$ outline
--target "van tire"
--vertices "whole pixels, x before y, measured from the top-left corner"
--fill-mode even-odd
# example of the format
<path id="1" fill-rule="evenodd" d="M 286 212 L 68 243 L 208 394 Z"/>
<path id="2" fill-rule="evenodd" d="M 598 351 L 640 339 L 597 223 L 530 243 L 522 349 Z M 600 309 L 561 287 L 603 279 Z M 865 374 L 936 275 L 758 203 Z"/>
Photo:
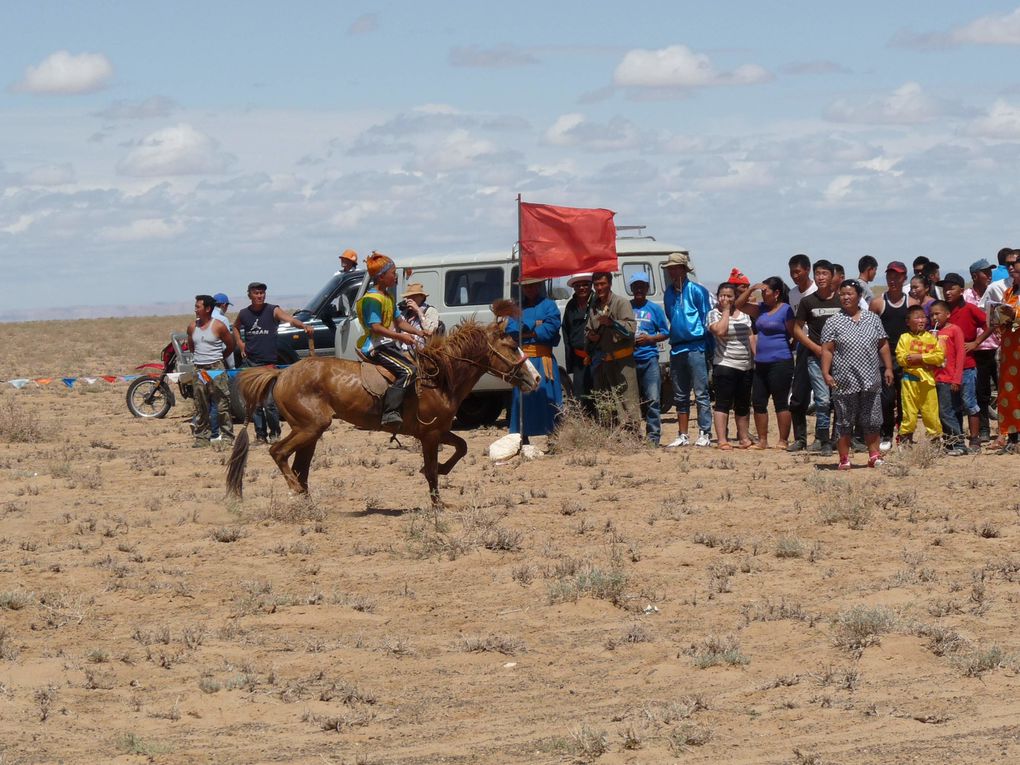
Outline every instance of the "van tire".
<path id="1" fill-rule="evenodd" d="M 482 426 L 490 426 L 495 424 L 506 407 L 506 396 L 502 394 L 489 394 L 473 394 L 468 396 L 461 405 L 457 413 L 457 420 L 464 426 L 470 428 Z"/>

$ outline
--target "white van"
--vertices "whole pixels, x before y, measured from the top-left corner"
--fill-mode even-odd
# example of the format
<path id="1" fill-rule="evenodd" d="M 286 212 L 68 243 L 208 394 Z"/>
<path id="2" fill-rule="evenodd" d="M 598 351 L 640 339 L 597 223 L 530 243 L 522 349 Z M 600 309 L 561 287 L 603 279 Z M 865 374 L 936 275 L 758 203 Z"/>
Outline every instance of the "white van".
<path id="1" fill-rule="evenodd" d="M 491 320 L 490 304 L 499 298 L 516 298 L 518 265 L 510 251 L 466 255 L 412 256 L 395 258 L 400 274 L 398 294 L 411 282 L 421 283 L 428 294 L 427 302 L 439 310 L 441 320 L 449 330 L 464 318 L 476 317 L 480 321 Z M 367 272 L 360 270 L 334 276 L 305 309 L 295 312 L 295 316 L 313 328 L 316 352 L 334 354 L 338 357 L 356 359 L 355 345 L 363 330 L 352 307 L 368 287 Z M 617 243 L 620 270 L 614 275 L 613 292 L 629 295 L 628 281 L 635 272 L 646 272 L 649 282 L 648 299 L 661 305 L 666 284 L 662 265 L 669 254 L 684 248 L 660 242 L 642 233 L 644 227 L 619 227 Z M 487 374 L 479 382 L 457 414 L 464 425 L 490 424 L 496 421 L 508 403 L 510 389 L 502 380 Z M 306 334 L 285 325 L 279 329 L 281 360 L 293 361 L 308 354 Z M 561 313 L 572 293 L 564 277 L 546 281 L 546 294 L 556 300 Z M 663 376 L 663 412 L 672 404 L 668 370 Z M 563 342 L 554 349 L 554 356 L 565 380 Z M 660 344 L 660 362 L 668 365 L 668 342 Z"/>

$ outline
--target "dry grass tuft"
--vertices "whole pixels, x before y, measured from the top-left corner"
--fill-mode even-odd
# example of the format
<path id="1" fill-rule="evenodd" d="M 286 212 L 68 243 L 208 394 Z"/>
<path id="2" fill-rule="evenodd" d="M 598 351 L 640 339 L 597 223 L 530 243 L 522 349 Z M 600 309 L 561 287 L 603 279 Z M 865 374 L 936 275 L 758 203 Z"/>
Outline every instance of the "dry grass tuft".
<path id="1" fill-rule="evenodd" d="M 693 663 L 697 668 L 702 669 L 720 665 L 733 666 L 740 666 L 748 664 L 750 660 L 745 655 L 741 653 L 739 643 L 734 635 L 719 636 L 711 635 L 690 646 L 687 653 L 693 657 Z"/>
<path id="2" fill-rule="evenodd" d="M 555 432 L 550 439 L 550 449 L 558 454 L 573 455 L 579 454 L 592 455 L 598 452 L 616 454 L 632 454 L 647 446 L 647 442 L 638 431 L 630 430 L 613 421 L 614 406 L 611 393 L 597 392 L 592 395 L 597 415 L 593 417 L 586 413 L 579 403 L 572 399 L 565 400 L 561 419 Z"/>
<path id="3" fill-rule="evenodd" d="M 868 646 L 879 644 L 881 636 L 894 628 L 897 622 L 895 614 L 887 608 L 877 607 L 856 606 L 848 610 L 840 612 L 834 621 L 834 643 L 838 647 L 858 653 Z"/>
<path id="4" fill-rule="evenodd" d="M 49 436 L 49 431 L 40 421 L 36 414 L 24 407 L 24 402 L 18 401 L 15 395 L 10 395 L 0 405 L 0 441 L 8 443 L 32 443 L 47 440 Z"/>

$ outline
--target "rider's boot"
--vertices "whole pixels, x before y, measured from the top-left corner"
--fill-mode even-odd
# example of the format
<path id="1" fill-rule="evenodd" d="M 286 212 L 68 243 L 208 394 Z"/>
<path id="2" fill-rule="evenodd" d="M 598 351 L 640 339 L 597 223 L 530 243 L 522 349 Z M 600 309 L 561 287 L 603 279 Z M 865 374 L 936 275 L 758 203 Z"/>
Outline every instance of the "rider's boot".
<path id="1" fill-rule="evenodd" d="M 386 391 L 383 400 L 383 411 L 381 422 L 382 427 L 388 430 L 398 430 L 402 424 L 402 416 L 401 411 L 406 389 L 397 385 L 391 385 Z"/>

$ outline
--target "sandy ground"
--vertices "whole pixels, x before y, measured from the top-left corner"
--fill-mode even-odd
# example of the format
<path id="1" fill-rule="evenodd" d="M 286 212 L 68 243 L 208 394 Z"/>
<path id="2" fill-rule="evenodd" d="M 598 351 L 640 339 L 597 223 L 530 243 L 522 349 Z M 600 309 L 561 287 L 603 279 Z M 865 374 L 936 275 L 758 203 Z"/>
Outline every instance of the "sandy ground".
<path id="1" fill-rule="evenodd" d="M 225 452 L 190 449 L 187 401 L 161 421 L 135 420 L 124 406 L 125 384 L 0 390 L 0 763 L 72 762 L 531 763 L 1020 763 L 1020 604 L 1020 487 L 1015 456 L 935 457 L 922 449 L 896 455 L 884 469 L 832 473 L 832 463 L 775 452 L 651 451 L 592 439 L 532 462 L 494 466 L 483 456 L 497 429 L 464 432 L 472 451 L 442 485 L 449 510 L 428 511 L 418 452 L 338 423 L 327 433 L 312 469 L 312 502 L 291 500 L 264 447 L 251 453 L 243 504 L 223 500 Z M 177 320 L 151 319 L 6 325 L 0 377 L 123 374 L 155 354 Z"/>

